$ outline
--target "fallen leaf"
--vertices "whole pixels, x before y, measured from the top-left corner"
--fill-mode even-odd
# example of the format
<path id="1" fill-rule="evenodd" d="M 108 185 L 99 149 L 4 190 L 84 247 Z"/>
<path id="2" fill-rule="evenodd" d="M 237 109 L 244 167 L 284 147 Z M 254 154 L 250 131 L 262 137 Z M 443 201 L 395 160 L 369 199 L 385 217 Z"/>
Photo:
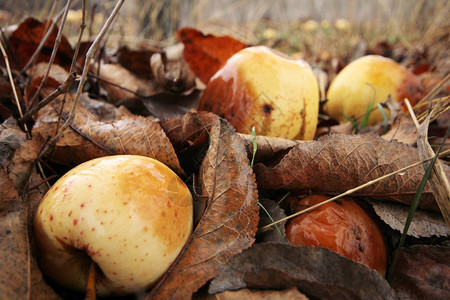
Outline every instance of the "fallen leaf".
<path id="1" fill-rule="evenodd" d="M 287 217 L 284 211 L 276 202 L 269 199 L 261 199 L 259 202 L 261 207 L 260 210 L 260 218 L 258 228 L 261 228 L 274 222 Z M 285 228 L 286 220 L 275 225 L 278 229 L 274 227 L 270 230 L 257 235 L 258 240 L 265 242 L 284 243 L 288 244 L 285 234 Z"/>
<path id="2" fill-rule="evenodd" d="M 19 64 L 19 68 L 23 68 L 28 62 L 40 43 L 45 34 L 44 30 L 50 26 L 45 22 L 41 22 L 33 18 L 29 17 L 24 20 L 12 34 L 9 40 L 10 45 L 15 57 L 17 58 Z M 58 64 L 67 70 L 69 70 L 72 61 L 73 51 L 68 41 L 64 35 L 62 35 L 61 40 L 56 57 L 55 56 L 54 64 Z M 58 31 L 57 26 L 46 41 L 36 61 L 37 62 L 48 62 L 50 58 Z"/>
<path id="3" fill-rule="evenodd" d="M 138 78 L 125 68 L 117 64 L 101 64 L 99 69 L 102 80 L 98 80 L 100 85 L 108 93 L 108 98 L 112 103 L 116 104 L 125 99 L 131 98 L 148 97 L 158 92 L 150 83 L 145 80 Z"/>
<path id="4" fill-rule="evenodd" d="M 26 299 L 28 294 L 33 299 L 61 299 L 44 280 L 32 253 L 29 237 L 29 221 L 37 204 L 43 196 L 44 188 L 29 190 L 25 193 L 26 201 L 19 196 L 18 189 L 22 189 L 29 179 L 30 186 L 37 185 L 41 180 L 36 172 L 27 172 L 37 157 L 37 152 L 31 141 L 27 139 L 25 134 L 18 129 L 17 125 L 11 122 L 4 122 L 0 137 L 0 154 L 2 152 L 0 168 L 0 252 L 2 258 L 0 262 L 2 273 L 0 277 L 0 294 L 3 299 Z M 32 213 L 28 213 L 23 203 L 29 203 L 28 209 Z M 30 178 L 24 175 L 32 176 Z"/>
<path id="5" fill-rule="evenodd" d="M 449 262 L 450 252 L 450 248 L 443 248 L 425 245 L 417 245 L 402 249 L 392 278 L 392 286 L 400 299 L 450 299 L 450 266 Z"/>
<path id="6" fill-rule="evenodd" d="M 395 299 L 395 293 L 386 281 L 375 271 L 362 264 L 354 262 L 327 249 L 312 247 L 295 246 L 267 243 L 254 245 L 240 254 L 235 256 L 224 266 L 220 272 L 210 283 L 209 293 L 215 293 L 227 290 L 234 290 L 242 288 L 267 289 L 286 289 L 294 286 L 310 297 L 318 299 Z"/>
<path id="7" fill-rule="evenodd" d="M 450 227 L 450 185 L 449 180 L 443 166 L 437 159 L 432 167 L 428 182 L 431 186 L 431 190 L 435 198 L 441 212 L 448 226 Z M 433 110 L 425 120 L 418 128 L 418 139 L 417 144 L 420 159 L 424 160 L 435 156 L 435 153 L 428 142 L 428 129 L 431 116 L 435 110 Z M 430 166 L 431 162 L 426 162 L 423 166 L 425 171 Z"/>
<path id="8" fill-rule="evenodd" d="M 417 146 L 417 130 L 413 121 L 409 114 L 400 114 L 395 118 L 390 130 L 385 134 L 381 136 L 388 142 L 395 140 L 402 143 L 412 146 Z"/>
<path id="9" fill-rule="evenodd" d="M 212 128 L 209 149 L 202 163 L 198 178 L 198 192 L 200 201 L 205 200 L 205 209 L 200 221 L 194 230 L 192 238 L 181 257 L 149 295 L 153 299 L 188 299 L 203 285 L 217 274 L 222 266 L 234 255 L 249 247 L 253 244 L 258 222 L 257 192 L 253 174 L 241 140 L 234 132 L 230 124 L 222 119 L 218 119 Z"/>
<path id="10" fill-rule="evenodd" d="M 418 210 L 415 213 L 407 233 L 409 235 L 418 238 L 422 237 L 443 236 L 450 236 L 450 228 L 448 228 L 441 214 L 429 211 Z M 404 205 L 373 200 L 369 202 L 381 220 L 391 227 L 391 228 L 400 232 L 403 232 L 409 211 L 409 207 Z"/>
<path id="11" fill-rule="evenodd" d="M 85 110 L 82 106 L 78 105 L 73 123 L 62 135 L 56 145 L 56 149 L 50 157 L 51 161 L 72 166 L 97 157 L 120 154 L 135 154 L 155 158 L 168 166 L 178 174 L 184 174 L 172 145 L 159 124 L 147 118 L 139 116 L 127 115 L 112 122 L 99 122 L 94 115 Z M 33 131 L 35 138 L 40 145 L 48 138 L 55 136 L 61 102 L 59 98 L 39 111 Z M 67 95 L 61 121 L 66 121 L 73 102 L 73 95 Z"/>
<path id="12" fill-rule="evenodd" d="M 229 36 L 223 36 L 217 37 L 213 35 L 205 35 L 201 32 L 192 28 L 182 28 L 177 31 L 176 35 L 178 40 L 183 43 L 185 47 L 183 52 L 184 58 L 188 63 L 192 71 L 199 77 L 202 82 L 207 83 L 209 80 L 233 54 L 247 47 L 247 45 Z"/>
<path id="13" fill-rule="evenodd" d="M 274 166 L 267 166 L 260 163 L 255 166 L 258 186 L 263 189 L 306 190 L 310 189 L 317 193 L 332 194 L 337 194 L 341 193 L 409 165 L 420 161 L 416 148 L 394 141 L 388 142 L 375 135 L 329 135 L 316 141 L 304 142 L 296 146 Z M 397 174 L 353 193 L 354 196 L 368 196 L 373 198 L 410 204 L 416 191 L 418 185 L 423 176 L 424 172 L 422 165 L 408 170 L 401 174 Z M 428 183 L 419 204 L 420 208 L 438 210 L 437 206 Z M 446 172 L 449 177 L 450 172 Z"/>
<path id="14" fill-rule="evenodd" d="M 237 299 L 260 300 L 275 300 L 279 299 L 294 300 L 307 300 L 308 298 L 303 294 L 298 291 L 297 288 L 290 288 L 292 289 L 280 290 L 282 291 L 274 290 L 257 290 L 243 289 L 236 291 L 226 291 L 212 295 L 210 295 L 203 300 L 233 300 Z"/>
<path id="15" fill-rule="evenodd" d="M 10 118 L 0 126 L 0 166 L 8 175 L 12 181 L 16 190 L 21 191 L 27 179 L 28 172 L 31 164 L 33 164 L 38 154 L 39 149 L 37 145 L 33 140 L 29 140 L 26 135 L 17 124 L 16 120 Z"/>
<path id="16" fill-rule="evenodd" d="M 266 160 L 271 157 L 277 155 L 281 153 L 285 153 L 293 147 L 298 144 L 302 143 L 302 141 L 288 139 L 282 138 L 256 135 L 257 150 L 255 156 L 255 162 L 258 162 L 264 159 Z M 253 157 L 253 136 L 248 134 L 239 134 L 243 141 L 249 155 L 249 157 Z"/>
<path id="17" fill-rule="evenodd" d="M 150 65 L 150 59 L 153 54 L 162 52 L 162 50 L 157 48 L 153 49 L 147 49 L 143 48 L 137 49 L 131 49 L 126 46 L 122 46 L 117 50 L 117 54 L 119 64 L 124 67 L 138 77 L 145 79 L 150 80 L 154 78 Z"/>
<path id="18" fill-rule="evenodd" d="M 188 65 L 183 59 L 176 61 L 167 61 L 167 59 L 163 59 L 163 56 L 159 53 L 155 53 L 150 60 L 150 65 L 156 81 L 160 87 L 167 91 L 177 93 L 181 93 L 185 95 L 191 93 L 196 86 L 194 73 L 190 70 Z"/>

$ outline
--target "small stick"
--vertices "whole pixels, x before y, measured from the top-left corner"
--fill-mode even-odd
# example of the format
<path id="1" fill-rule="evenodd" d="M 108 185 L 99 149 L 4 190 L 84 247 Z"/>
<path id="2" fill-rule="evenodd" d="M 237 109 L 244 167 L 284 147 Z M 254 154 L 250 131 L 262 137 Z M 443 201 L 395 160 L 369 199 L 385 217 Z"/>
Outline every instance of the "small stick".
<path id="1" fill-rule="evenodd" d="M 54 46 L 51 55 L 50 59 L 48 63 L 47 70 L 36 92 L 33 97 L 30 101 L 30 107 L 33 107 L 33 105 L 39 95 L 40 92 L 46 83 L 53 63 L 60 44 L 61 43 L 61 39 L 69 8 L 71 4 L 72 0 L 68 0 L 66 4 L 61 22 L 57 36 L 55 40 Z"/>
<path id="2" fill-rule="evenodd" d="M 69 126 L 75 117 L 77 104 L 81 96 L 84 85 L 87 78 L 87 74 L 92 65 L 94 61 L 93 57 L 98 48 L 99 45 L 118 13 L 125 0 L 119 0 L 116 5 L 114 9 L 94 41 L 90 47 L 86 55 L 85 63 L 78 87 L 72 107 L 69 117 L 63 125 L 60 130 L 43 151 L 43 155 L 44 154 L 55 145 L 58 140 L 63 133 Z"/>
<path id="3" fill-rule="evenodd" d="M 270 227 L 277 224 L 295 217 L 299 215 L 314 209 L 320 206 L 338 199 L 376 183 L 382 180 L 392 176 L 396 174 L 405 172 L 409 169 L 422 165 L 424 163 L 429 161 L 433 159 L 433 157 L 428 158 L 428 159 L 414 163 L 410 165 L 393 172 L 387 174 L 376 179 L 370 181 L 336 196 L 320 203 L 307 208 L 301 211 L 295 213 L 291 215 L 276 221 L 261 228 L 258 233 L 261 233 L 270 230 Z M 440 153 L 438 157 L 442 157 L 450 154 L 450 149 Z"/>
<path id="4" fill-rule="evenodd" d="M 51 102 L 59 96 L 59 95 L 67 93 L 67 92 L 74 81 L 75 81 L 76 77 L 76 73 L 71 73 L 67 79 L 53 92 L 35 106 L 26 112 L 24 116 L 19 119 L 19 124 L 23 124 L 29 120 L 33 115 L 46 105 Z"/>
<path id="5" fill-rule="evenodd" d="M 86 290 L 85 299 L 88 300 L 95 300 L 96 298 L 96 275 L 95 264 L 92 260 L 89 269 L 88 276 L 86 284 Z"/>
<path id="6" fill-rule="evenodd" d="M 0 47 L 2 54 L 3 54 L 7 70 L 10 82 L 18 109 L 20 117 L 23 117 L 23 114 L 19 99 L 17 93 L 15 86 L 14 80 L 12 75 L 10 66 L 8 56 L 3 46 L 3 42 L 0 42 Z M 28 138 L 32 138 L 26 124 L 24 124 L 24 127 Z"/>

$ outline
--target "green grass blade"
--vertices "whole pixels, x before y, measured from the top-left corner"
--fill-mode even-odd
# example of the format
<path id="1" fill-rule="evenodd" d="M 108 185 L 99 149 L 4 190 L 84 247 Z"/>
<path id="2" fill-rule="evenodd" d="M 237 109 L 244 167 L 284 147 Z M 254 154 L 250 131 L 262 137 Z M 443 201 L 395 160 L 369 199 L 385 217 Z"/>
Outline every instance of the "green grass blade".
<path id="1" fill-rule="evenodd" d="M 273 218 L 264 206 L 259 202 L 258 203 L 258 204 L 265 212 L 269 218 L 272 223 L 274 223 L 275 222 Z M 276 229 L 279 233 L 283 239 L 284 241 L 288 242 L 284 234 L 282 233 L 277 224 L 275 224 L 275 227 Z"/>
<path id="2" fill-rule="evenodd" d="M 360 129 L 367 127 L 369 119 L 371 113 L 375 102 L 376 96 L 376 90 L 374 86 L 368 83 L 365 83 L 373 89 L 374 93 L 374 94 L 371 101 L 368 106 L 365 114 L 360 124 Z"/>
<path id="3" fill-rule="evenodd" d="M 414 196 L 408 215 L 404 228 L 402 235 L 400 239 L 398 247 L 391 265 L 388 272 L 387 277 L 386 276 L 388 282 L 391 282 L 391 278 L 398 260 L 401 249 L 406 239 L 407 233 L 411 223 L 414 214 L 417 209 L 419 202 L 427 181 L 430 175 L 434 165 L 437 159 L 450 132 L 450 127 L 446 133 L 442 142 L 438 150 L 435 154 L 428 167 L 427 168 L 423 177 Z"/>
<path id="4" fill-rule="evenodd" d="M 377 106 L 383 117 L 383 124 L 384 128 L 383 130 L 383 134 L 386 134 L 388 132 L 389 128 L 388 118 L 386 112 L 382 106 L 381 103 L 378 103 Z"/>
<path id="5" fill-rule="evenodd" d="M 359 125 L 356 120 L 352 118 L 344 113 L 343 115 L 346 119 L 348 121 L 353 124 L 355 134 L 359 133 L 360 129 Z"/>
<path id="6" fill-rule="evenodd" d="M 251 164 L 251 168 L 253 168 L 254 161 L 257 149 L 257 146 L 256 133 L 254 125 L 252 128 L 252 134 L 253 146 L 253 150 Z"/>

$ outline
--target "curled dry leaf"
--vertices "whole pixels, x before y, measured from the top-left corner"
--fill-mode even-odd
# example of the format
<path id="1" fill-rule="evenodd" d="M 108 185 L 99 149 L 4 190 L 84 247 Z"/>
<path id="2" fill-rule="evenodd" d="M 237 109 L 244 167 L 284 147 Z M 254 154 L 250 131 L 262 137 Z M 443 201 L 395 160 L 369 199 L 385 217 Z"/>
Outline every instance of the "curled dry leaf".
<path id="1" fill-rule="evenodd" d="M 389 142 L 395 140 L 402 143 L 412 146 L 417 146 L 417 130 L 411 117 L 409 114 L 400 114 L 395 118 L 390 130 L 382 136 L 385 140 Z"/>
<path id="2" fill-rule="evenodd" d="M 188 94 L 192 92 L 196 85 L 195 81 L 195 77 L 194 73 L 190 69 L 186 62 L 182 59 L 178 61 L 174 61 L 170 62 L 164 59 L 160 53 L 155 53 L 150 60 L 150 65 L 156 81 L 160 87 L 167 91 L 178 93 Z"/>
<path id="3" fill-rule="evenodd" d="M 267 159 L 277 154 L 282 153 L 289 150 L 296 145 L 302 143 L 303 141 L 294 140 L 282 138 L 274 137 L 263 136 L 257 135 L 256 138 L 257 147 L 257 151 L 255 155 L 255 163 L 263 159 Z M 239 134 L 243 141 L 248 153 L 251 158 L 253 154 L 253 136 L 248 134 Z"/>
<path id="4" fill-rule="evenodd" d="M 56 144 L 56 148 L 50 158 L 54 162 L 73 166 L 94 158 L 107 155 L 124 154 L 136 154 L 154 158 L 167 165 L 180 175 L 184 174 L 172 145 L 159 124 L 147 118 L 129 115 L 111 122 L 101 122 L 92 114 L 79 105 L 76 110 L 76 115 L 70 127 L 62 135 Z M 47 138 L 55 135 L 61 103 L 60 98 L 56 100 L 39 111 L 33 131 L 38 144 L 42 144 Z M 62 117 L 64 122 L 67 118 L 74 99 L 71 95 L 67 95 Z"/>
<path id="5" fill-rule="evenodd" d="M 14 55 L 18 59 L 19 68 L 23 68 L 27 63 L 37 48 L 45 34 L 44 30 L 50 26 L 45 22 L 41 22 L 33 18 L 29 17 L 24 20 L 12 34 L 9 39 L 9 42 Z M 67 39 L 63 34 L 54 63 L 59 65 L 68 70 L 71 64 L 73 53 L 73 51 Z M 48 62 L 50 58 L 58 31 L 58 28 L 55 28 L 45 43 L 40 54 L 35 62 Z"/>
<path id="6" fill-rule="evenodd" d="M 407 234 L 416 238 L 438 236 L 438 237 L 445 236 L 450 236 L 450 229 L 446 224 L 444 219 L 439 213 L 435 212 L 419 210 L 415 212 Z M 393 229 L 398 231 L 403 232 L 409 211 L 409 207 L 399 204 L 372 200 L 369 201 L 375 212 L 380 218 L 383 221 Z"/>
<path id="7" fill-rule="evenodd" d="M 416 148 L 394 141 L 388 142 L 376 135 L 329 135 L 312 142 L 304 142 L 296 146 L 274 166 L 267 166 L 260 163 L 255 166 L 258 186 L 264 189 L 270 189 L 303 190 L 310 189 L 318 193 L 338 194 L 358 186 L 409 165 L 420 161 Z M 408 169 L 404 174 L 397 174 L 367 187 L 352 194 L 359 196 L 369 196 L 373 198 L 410 204 L 416 191 L 418 185 L 424 174 L 423 166 Z M 426 209 L 438 209 L 429 184 L 427 184 L 418 207 Z M 449 171 L 446 176 L 450 176 Z"/>
<path id="8" fill-rule="evenodd" d="M 450 185 L 449 180 L 445 171 L 439 160 L 436 160 L 432 168 L 433 168 L 428 179 L 433 194 L 441 212 L 449 228 L 450 228 Z M 434 109 L 419 127 L 418 132 L 418 147 L 419 157 L 423 160 L 436 156 L 432 148 L 428 142 L 428 129 L 431 116 L 434 111 Z M 424 171 L 428 168 L 431 162 L 427 162 L 423 165 Z"/>
<path id="9" fill-rule="evenodd" d="M 402 248 L 395 270 L 393 274 L 392 285 L 397 294 L 400 299 L 450 299 L 450 265 L 449 261 L 450 253 L 450 248 L 443 248 L 425 245 L 418 245 L 405 248 Z"/>
<path id="10" fill-rule="evenodd" d="M 247 47 L 247 45 L 229 36 L 223 36 L 217 37 L 213 35 L 205 35 L 201 32 L 192 28 L 181 28 L 176 32 L 177 39 L 184 44 L 184 57 L 193 72 L 199 77 L 202 82 L 207 83 L 209 80 L 232 55 L 241 50 Z"/>
<path id="11" fill-rule="evenodd" d="M 292 288 L 279 291 L 280 290 L 257 290 L 243 289 L 236 291 L 226 291 L 212 295 L 208 295 L 204 300 L 233 300 L 237 299 L 262 300 L 280 300 L 284 299 L 295 300 L 308 300 L 308 297 L 298 291 L 297 288 Z"/>
<path id="12" fill-rule="evenodd" d="M 249 247 L 253 244 L 258 222 L 258 197 L 254 177 L 241 140 L 234 132 L 230 124 L 219 118 L 214 124 L 212 128 L 209 148 L 203 161 L 199 172 L 197 192 L 200 195 L 198 201 L 204 200 L 204 211 L 190 241 L 178 261 L 148 296 L 154 299 L 188 299 L 203 285 L 217 274 L 222 266 L 234 255 Z"/>
<path id="13" fill-rule="evenodd" d="M 235 256 L 224 266 L 220 272 L 212 281 L 209 288 L 209 293 L 215 293 L 227 290 L 234 290 L 242 288 L 267 289 L 286 289 L 295 286 L 302 292 L 309 296 L 319 299 L 395 299 L 395 293 L 386 281 L 375 271 L 359 263 L 354 262 L 327 249 L 312 247 L 296 247 L 288 245 L 265 243 L 254 245 L 242 253 Z"/>

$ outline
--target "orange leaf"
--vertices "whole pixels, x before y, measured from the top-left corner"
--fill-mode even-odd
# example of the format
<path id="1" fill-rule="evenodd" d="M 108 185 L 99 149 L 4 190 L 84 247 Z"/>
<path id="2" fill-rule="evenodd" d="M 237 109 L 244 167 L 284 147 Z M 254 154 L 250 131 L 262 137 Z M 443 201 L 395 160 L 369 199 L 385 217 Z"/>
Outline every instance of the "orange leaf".
<path id="1" fill-rule="evenodd" d="M 184 58 L 188 63 L 193 72 L 206 84 L 209 80 L 232 55 L 241 50 L 247 47 L 247 45 L 229 36 L 225 36 L 217 37 L 213 35 L 205 35 L 201 32 L 192 28 L 182 28 L 177 31 L 177 39 L 184 44 Z"/>

